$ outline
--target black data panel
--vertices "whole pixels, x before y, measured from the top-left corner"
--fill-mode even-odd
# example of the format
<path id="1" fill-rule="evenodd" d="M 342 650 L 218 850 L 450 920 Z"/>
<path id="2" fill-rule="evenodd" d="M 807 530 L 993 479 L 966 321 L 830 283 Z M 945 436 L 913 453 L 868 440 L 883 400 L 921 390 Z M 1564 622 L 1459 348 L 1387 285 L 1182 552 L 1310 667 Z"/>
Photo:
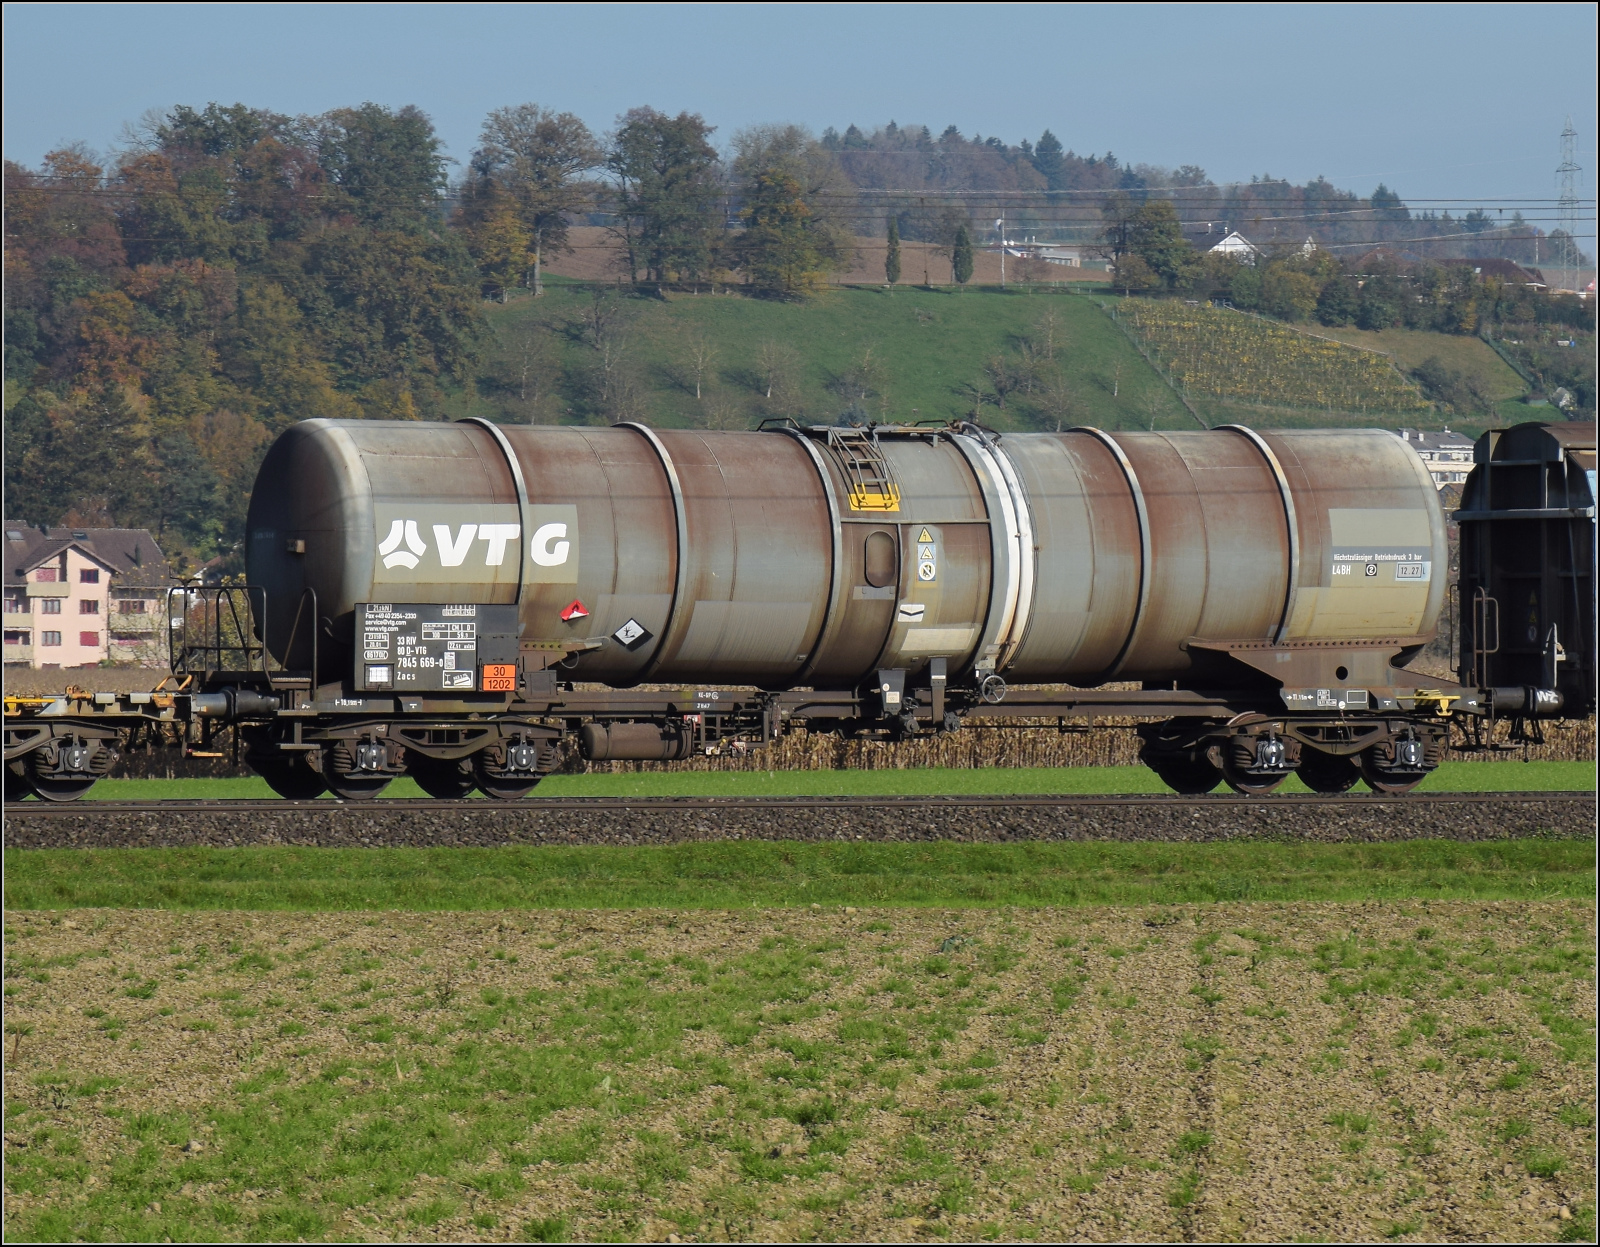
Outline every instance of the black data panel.
<path id="1" fill-rule="evenodd" d="M 359 652 L 356 665 L 357 688 L 365 691 L 384 690 L 427 692 L 458 691 L 514 692 L 518 644 L 518 613 L 516 605 L 440 604 L 358 604 L 354 629 Z"/>

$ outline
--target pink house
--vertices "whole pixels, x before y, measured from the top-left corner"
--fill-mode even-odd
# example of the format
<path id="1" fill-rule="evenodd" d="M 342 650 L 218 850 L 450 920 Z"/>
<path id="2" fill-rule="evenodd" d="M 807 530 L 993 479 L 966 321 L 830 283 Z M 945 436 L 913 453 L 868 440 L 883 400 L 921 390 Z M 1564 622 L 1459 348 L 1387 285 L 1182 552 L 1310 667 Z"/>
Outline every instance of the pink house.
<path id="1" fill-rule="evenodd" d="M 150 533 L 144 530 L 38 528 L 10 522 L 6 524 L 6 563 L 4 571 L 4 662 L 40 668 L 93 666 L 107 660 L 159 668 L 166 662 L 166 588 L 171 580 L 164 556 Z"/>

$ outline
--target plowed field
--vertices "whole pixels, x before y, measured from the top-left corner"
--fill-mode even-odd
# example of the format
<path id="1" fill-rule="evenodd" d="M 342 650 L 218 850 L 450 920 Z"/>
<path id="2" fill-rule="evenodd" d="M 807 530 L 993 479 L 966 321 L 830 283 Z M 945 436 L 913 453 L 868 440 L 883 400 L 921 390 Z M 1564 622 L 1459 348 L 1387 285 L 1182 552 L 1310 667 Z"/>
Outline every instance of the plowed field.
<path id="1" fill-rule="evenodd" d="M 7 916 L 7 1238 L 714 1239 L 1540 1239 L 1593 1234 L 1593 909 L 1584 903 L 1420 903 L 1005 911 L 791 910 L 338 915 L 84 910 Z"/>

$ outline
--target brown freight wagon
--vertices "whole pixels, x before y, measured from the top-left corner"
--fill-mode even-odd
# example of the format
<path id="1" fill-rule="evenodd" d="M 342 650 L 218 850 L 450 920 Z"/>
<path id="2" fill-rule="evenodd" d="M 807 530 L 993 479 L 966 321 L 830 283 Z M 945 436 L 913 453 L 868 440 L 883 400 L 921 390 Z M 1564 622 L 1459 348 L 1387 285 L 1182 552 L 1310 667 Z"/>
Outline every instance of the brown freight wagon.
<path id="1" fill-rule="evenodd" d="M 455 424 L 309 421 L 286 432 L 268 452 L 254 490 L 246 535 L 249 588 L 197 599 L 174 636 L 174 672 L 195 677 L 186 713 L 239 722 L 250 762 L 284 795 L 370 796 L 407 771 L 437 795 L 523 795 L 555 764 L 564 737 L 592 758 L 674 758 L 736 740 L 769 739 L 789 726 L 897 738 L 959 729 L 965 717 L 1141 717 L 1145 761 L 1178 791 L 1268 791 L 1296 771 L 1317 790 L 1413 788 L 1437 762 L 1453 715 L 1485 716 L 1521 697 L 1525 713 L 1559 713 L 1558 690 L 1444 684 L 1405 668 L 1433 635 L 1446 599 L 1445 519 L 1428 472 L 1411 449 L 1389 432 L 1221 429 L 1180 433 L 999 434 L 975 425 L 766 427 L 757 432 L 497 425 L 472 419 Z M 51 785 L 48 738 L 12 770 L 42 793 Z"/>

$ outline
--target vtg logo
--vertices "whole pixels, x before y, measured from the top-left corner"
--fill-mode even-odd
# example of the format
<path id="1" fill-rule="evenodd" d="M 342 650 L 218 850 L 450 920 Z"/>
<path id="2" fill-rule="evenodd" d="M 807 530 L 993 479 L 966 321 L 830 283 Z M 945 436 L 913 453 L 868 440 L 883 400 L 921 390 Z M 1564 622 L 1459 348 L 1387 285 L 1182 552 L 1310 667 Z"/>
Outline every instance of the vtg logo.
<path id="1" fill-rule="evenodd" d="M 462 524 L 453 538 L 449 524 L 434 524 L 432 529 L 440 563 L 443 567 L 458 567 L 464 564 L 475 539 L 486 543 L 483 566 L 496 568 L 504 563 L 506 544 L 522 535 L 519 524 Z M 428 547 L 415 520 L 393 519 L 388 535 L 377 547 L 385 568 L 400 566 L 415 570 Z M 534 531 L 529 557 L 535 564 L 545 567 L 561 566 L 567 562 L 572 544 L 567 540 L 568 526 L 565 522 L 546 523 Z"/>
<path id="2" fill-rule="evenodd" d="M 577 578 L 578 542 L 576 509 L 573 505 L 532 504 L 525 507 L 520 517 L 523 522 L 505 522 L 518 517 L 517 509 L 496 504 L 479 510 L 479 522 L 459 523 L 460 508 L 428 503 L 380 504 L 374 517 L 380 579 L 389 571 L 397 582 L 410 581 L 471 584 L 495 582 L 506 576 L 533 582 L 575 582 Z M 527 556 L 519 572 L 518 562 L 525 532 L 532 532 L 526 540 Z"/>

